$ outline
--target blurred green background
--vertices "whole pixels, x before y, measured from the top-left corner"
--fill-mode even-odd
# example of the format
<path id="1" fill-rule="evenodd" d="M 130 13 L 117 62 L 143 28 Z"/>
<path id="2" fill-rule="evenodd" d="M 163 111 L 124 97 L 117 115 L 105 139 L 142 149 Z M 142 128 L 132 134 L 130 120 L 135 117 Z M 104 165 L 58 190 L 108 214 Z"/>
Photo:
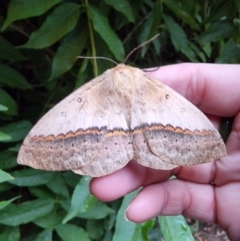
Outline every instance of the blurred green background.
<path id="1" fill-rule="evenodd" d="M 240 1 L 236 0 L 181 0 L 164 0 L 160 1 L 148 0 L 131 1 L 127 0 L 95 0 L 10 0 L 0 0 L 0 6 L 0 200 L 0 241 L 49 241 L 53 240 L 74 241 L 78 240 L 85 241 L 156 241 L 163 237 L 166 241 L 175 240 L 193 240 L 192 231 L 182 216 L 172 217 L 160 217 L 141 224 L 136 224 L 125 221 L 124 214 L 127 204 L 137 193 L 132 193 L 122 199 L 109 203 L 102 203 L 89 194 L 88 186 L 90 179 L 68 172 L 46 172 L 18 166 L 16 159 L 21 142 L 32 126 L 43 114 L 75 89 L 114 65 L 110 62 L 103 60 L 77 59 L 76 56 L 104 56 L 122 63 L 127 54 L 133 49 L 158 33 L 161 35 L 151 43 L 136 51 L 128 60 L 128 64 L 142 68 L 184 62 L 229 63 L 240 63 Z"/>

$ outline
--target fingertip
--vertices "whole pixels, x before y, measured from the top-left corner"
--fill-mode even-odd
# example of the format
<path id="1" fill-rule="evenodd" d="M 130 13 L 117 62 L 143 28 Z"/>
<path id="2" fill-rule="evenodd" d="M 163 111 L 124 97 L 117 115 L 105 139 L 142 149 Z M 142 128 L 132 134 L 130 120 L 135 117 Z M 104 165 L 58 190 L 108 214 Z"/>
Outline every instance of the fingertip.
<path id="1" fill-rule="evenodd" d="M 192 218 L 203 220 L 210 222 L 215 221 L 214 206 L 214 193 L 213 188 L 209 185 L 199 184 L 178 180 L 170 180 L 160 184 L 156 184 L 145 187 L 135 198 L 130 204 L 130 206 L 127 210 L 126 215 L 128 219 L 134 222 L 143 222 L 147 220 L 151 219 L 159 215 L 175 215 L 184 214 Z"/>
<path id="2" fill-rule="evenodd" d="M 138 164 L 135 161 L 131 161 L 128 165 L 121 169 L 111 174 L 101 177 L 93 178 L 90 184 L 90 189 L 92 194 L 98 198 L 100 200 L 105 202 L 112 201 L 121 197 L 139 188 L 143 183 L 145 179 L 146 173 L 146 168 Z"/>
<path id="3" fill-rule="evenodd" d="M 133 222 L 138 223 L 144 222 L 155 217 L 159 215 L 161 210 L 160 210 L 162 205 L 158 201 L 156 204 L 157 199 L 152 196 L 156 196 L 154 194 L 149 192 L 150 195 L 147 199 L 148 191 L 150 190 L 144 190 L 144 195 L 140 193 L 139 195 L 132 200 L 127 209 L 125 215 L 127 219 Z"/>

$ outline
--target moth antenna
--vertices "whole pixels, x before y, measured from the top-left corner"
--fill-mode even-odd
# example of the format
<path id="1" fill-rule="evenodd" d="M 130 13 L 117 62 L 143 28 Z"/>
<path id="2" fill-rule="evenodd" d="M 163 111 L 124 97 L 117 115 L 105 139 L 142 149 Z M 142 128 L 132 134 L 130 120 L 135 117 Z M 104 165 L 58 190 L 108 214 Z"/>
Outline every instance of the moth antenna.
<path id="1" fill-rule="evenodd" d="M 150 42 L 151 42 L 161 34 L 158 34 L 156 35 L 150 39 L 134 48 L 126 57 L 124 61 L 125 64 L 126 62 L 131 55 L 137 50 Z"/>
<path id="2" fill-rule="evenodd" d="M 102 59 L 107 60 L 115 64 L 116 65 L 120 64 L 111 59 L 106 57 L 98 56 L 77 56 L 77 58 L 86 59 Z"/>

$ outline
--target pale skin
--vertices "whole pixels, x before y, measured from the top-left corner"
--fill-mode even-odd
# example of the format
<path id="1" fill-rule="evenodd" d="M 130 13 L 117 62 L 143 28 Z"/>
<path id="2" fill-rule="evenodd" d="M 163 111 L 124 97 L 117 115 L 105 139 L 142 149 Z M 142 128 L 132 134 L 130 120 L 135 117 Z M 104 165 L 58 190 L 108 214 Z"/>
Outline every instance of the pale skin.
<path id="1" fill-rule="evenodd" d="M 229 239 L 233 241 L 240 241 L 240 65 L 200 64 L 193 64 L 187 63 L 162 67 L 153 72 L 149 72 L 150 75 L 168 85 L 185 97 L 194 104 L 206 114 L 218 129 L 220 123 L 221 117 L 233 117 L 234 119 L 231 131 L 226 143 L 227 151 L 227 155 L 219 160 L 210 163 L 187 167 L 179 167 L 169 171 L 159 170 L 155 170 L 141 166 L 132 160 L 126 167 L 109 175 L 93 179 L 90 186 L 91 192 L 99 199 L 106 202 L 115 200 L 141 187 L 143 188 L 131 202 L 126 212 L 126 217 L 133 222 L 143 222 L 159 215 L 176 215 L 183 214 L 191 218 L 218 224 L 223 229 L 227 232 Z M 173 180 L 167 180 L 171 175 L 175 175 L 177 178 Z"/>

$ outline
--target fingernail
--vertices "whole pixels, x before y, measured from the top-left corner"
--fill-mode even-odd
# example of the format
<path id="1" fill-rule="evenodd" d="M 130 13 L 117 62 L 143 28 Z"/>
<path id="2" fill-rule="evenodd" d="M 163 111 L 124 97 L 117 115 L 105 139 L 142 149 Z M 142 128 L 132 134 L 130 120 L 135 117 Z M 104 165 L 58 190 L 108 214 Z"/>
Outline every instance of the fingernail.
<path id="1" fill-rule="evenodd" d="M 131 205 L 131 203 L 127 208 L 124 214 L 124 217 L 127 222 L 131 222 L 130 221 L 127 216 L 127 211 L 130 209 Z"/>

